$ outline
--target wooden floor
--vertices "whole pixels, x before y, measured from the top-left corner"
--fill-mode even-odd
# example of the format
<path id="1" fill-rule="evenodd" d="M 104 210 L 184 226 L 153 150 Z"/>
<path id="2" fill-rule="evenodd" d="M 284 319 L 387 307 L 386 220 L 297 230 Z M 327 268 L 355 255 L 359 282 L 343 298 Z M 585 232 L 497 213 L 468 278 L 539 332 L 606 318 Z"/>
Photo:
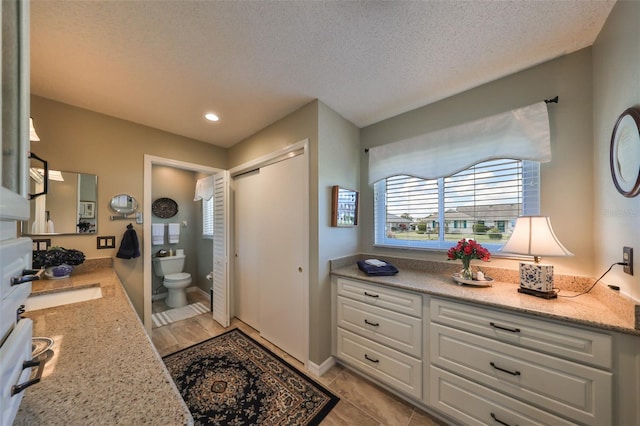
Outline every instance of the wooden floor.
<path id="1" fill-rule="evenodd" d="M 237 327 L 268 348 L 308 376 L 319 382 L 340 397 L 340 401 L 321 424 L 326 426 L 337 425 L 346 425 L 433 426 L 442 424 L 425 413 L 355 374 L 337 365 L 320 377 L 315 377 L 305 370 L 303 364 L 261 337 L 257 331 L 235 318 L 231 324 L 232 328 Z M 152 340 L 161 357 L 205 340 L 229 330 L 222 327 L 212 319 L 211 313 L 206 313 L 178 322 L 152 329 Z M 201 302 L 209 306 L 208 296 L 199 291 L 190 291 L 188 295 L 189 303 Z M 170 309 L 163 301 L 155 301 L 153 305 L 153 313 L 160 312 Z"/>

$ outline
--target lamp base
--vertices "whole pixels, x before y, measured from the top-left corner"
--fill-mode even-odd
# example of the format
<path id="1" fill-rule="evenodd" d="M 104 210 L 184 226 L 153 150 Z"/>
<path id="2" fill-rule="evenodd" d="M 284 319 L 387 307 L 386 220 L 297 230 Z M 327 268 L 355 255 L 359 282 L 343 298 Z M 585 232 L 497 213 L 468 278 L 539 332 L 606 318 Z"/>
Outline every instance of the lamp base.
<path id="1" fill-rule="evenodd" d="M 550 292 L 554 290 L 553 269 L 553 265 L 547 264 L 527 262 L 520 262 L 519 268 L 520 276 L 520 287 L 541 292 Z"/>
<path id="2" fill-rule="evenodd" d="M 522 287 L 518 288 L 519 293 L 527 294 L 546 299 L 553 299 L 558 297 L 557 292 L 553 291 L 540 291 Z"/>

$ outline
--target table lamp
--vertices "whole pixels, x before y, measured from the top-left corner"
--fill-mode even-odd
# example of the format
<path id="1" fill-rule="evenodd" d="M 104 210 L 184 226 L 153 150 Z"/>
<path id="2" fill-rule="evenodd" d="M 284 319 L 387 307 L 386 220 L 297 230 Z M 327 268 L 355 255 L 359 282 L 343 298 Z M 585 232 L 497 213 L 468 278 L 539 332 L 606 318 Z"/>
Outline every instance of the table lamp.
<path id="1" fill-rule="evenodd" d="M 553 230 L 549 218 L 542 216 L 522 216 L 517 218 L 514 230 L 510 238 L 500 251 L 501 252 L 533 256 L 535 262 L 520 262 L 519 268 L 520 278 L 520 286 L 518 292 L 532 295 L 549 299 L 557 297 L 557 293 L 554 291 L 553 272 L 553 265 L 540 263 L 540 256 L 574 256 L 560 243 Z"/>

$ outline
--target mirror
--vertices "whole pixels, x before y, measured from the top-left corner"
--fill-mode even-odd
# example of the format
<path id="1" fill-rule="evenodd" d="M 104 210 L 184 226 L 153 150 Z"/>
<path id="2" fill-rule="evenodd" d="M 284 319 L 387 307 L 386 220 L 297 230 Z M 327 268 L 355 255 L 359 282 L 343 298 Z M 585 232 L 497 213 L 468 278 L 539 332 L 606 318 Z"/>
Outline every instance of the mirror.
<path id="1" fill-rule="evenodd" d="M 126 215 L 136 212 L 138 208 L 138 204 L 137 200 L 133 197 L 127 194 L 120 194 L 113 197 L 110 202 L 110 206 L 112 210 L 119 214 Z"/>
<path id="2" fill-rule="evenodd" d="M 49 170 L 48 194 L 34 198 L 30 204 L 30 218 L 28 222 L 22 222 L 22 235 L 62 234 L 95 234 L 97 230 L 97 175 Z M 44 185 L 43 173 L 42 169 L 30 167 L 29 192 L 34 193 L 41 192 Z"/>
<path id="3" fill-rule="evenodd" d="M 356 226 L 358 222 L 358 200 L 359 192 L 341 187 L 336 185 L 332 187 L 332 205 L 331 226 L 336 227 L 349 227 Z"/>

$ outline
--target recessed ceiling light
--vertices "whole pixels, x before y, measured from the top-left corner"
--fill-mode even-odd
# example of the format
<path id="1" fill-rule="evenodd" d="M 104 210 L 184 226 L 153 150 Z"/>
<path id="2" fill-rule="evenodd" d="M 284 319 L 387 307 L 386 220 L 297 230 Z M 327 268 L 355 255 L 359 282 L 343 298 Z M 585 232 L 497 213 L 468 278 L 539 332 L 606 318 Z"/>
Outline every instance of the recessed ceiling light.
<path id="1" fill-rule="evenodd" d="M 207 113 L 206 112 L 205 117 L 207 120 L 215 122 L 219 120 L 219 118 L 216 114 L 212 113 Z"/>

